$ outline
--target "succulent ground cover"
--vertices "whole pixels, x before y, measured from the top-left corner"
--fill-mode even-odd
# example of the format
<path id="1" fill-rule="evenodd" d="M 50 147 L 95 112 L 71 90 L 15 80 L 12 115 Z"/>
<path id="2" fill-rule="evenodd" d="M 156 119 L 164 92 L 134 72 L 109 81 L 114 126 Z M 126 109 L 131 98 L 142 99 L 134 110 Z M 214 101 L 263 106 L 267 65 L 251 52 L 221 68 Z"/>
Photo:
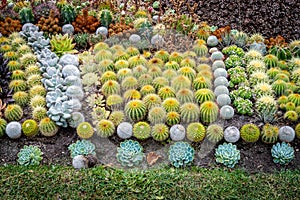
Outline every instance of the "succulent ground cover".
<path id="1" fill-rule="evenodd" d="M 100 164 L 108 164 L 119 167 L 128 166 L 149 167 L 149 154 L 158 162 L 155 166 L 167 164 L 177 167 L 196 165 L 209 167 L 221 164 L 230 167 L 238 166 L 253 171 L 271 171 L 282 167 L 294 169 L 299 168 L 299 153 L 300 75 L 299 40 L 288 41 L 280 35 L 267 38 L 258 33 L 247 33 L 231 27 L 216 27 L 192 17 L 194 13 L 182 14 L 177 10 L 172 10 L 162 6 L 162 2 L 147 2 L 137 5 L 131 3 L 123 5 L 111 4 L 67 3 L 59 2 L 49 4 L 34 2 L 29 3 L 11 2 L 4 8 L 10 11 L 18 11 L 17 21 L 23 25 L 14 29 L 4 29 L 0 38 L 1 74 L 0 137 L 1 164 L 16 163 L 18 152 L 25 152 L 24 146 L 34 145 L 40 148 L 43 155 L 43 160 L 37 159 L 42 163 L 50 163 L 70 164 L 73 157 L 81 158 L 84 166 L 91 166 L 89 156 L 96 156 Z M 2 16 L 6 21 L 2 22 L 7 24 L 7 16 Z M 231 144 L 222 146 L 224 142 Z"/>

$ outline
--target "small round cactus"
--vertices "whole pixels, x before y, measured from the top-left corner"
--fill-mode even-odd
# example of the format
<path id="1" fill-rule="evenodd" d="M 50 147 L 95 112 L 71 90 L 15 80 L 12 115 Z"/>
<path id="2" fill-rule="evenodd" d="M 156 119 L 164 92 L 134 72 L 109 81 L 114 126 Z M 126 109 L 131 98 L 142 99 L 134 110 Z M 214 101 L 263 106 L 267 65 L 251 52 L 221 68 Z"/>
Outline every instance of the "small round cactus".
<path id="1" fill-rule="evenodd" d="M 240 132 L 238 128 L 234 126 L 231 126 L 227 127 L 224 131 L 224 137 L 225 141 L 232 143 L 234 143 L 238 141 L 240 137 Z"/>
<path id="2" fill-rule="evenodd" d="M 34 108 L 32 112 L 32 118 L 37 121 L 40 121 L 47 116 L 47 109 L 45 107 L 41 106 L 38 106 Z"/>
<path id="3" fill-rule="evenodd" d="M 30 105 L 32 109 L 33 109 L 39 106 L 44 107 L 46 106 L 46 98 L 42 96 L 38 95 L 35 96 L 30 99 Z"/>
<path id="4" fill-rule="evenodd" d="M 279 128 L 276 126 L 269 124 L 265 124 L 263 127 L 262 131 L 261 132 L 261 138 L 264 143 L 271 144 L 276 142 L 278 138 Z"/>
<path id="5" fill-rule="evenodd" d="M 24 80 L 25 78 L 25 72 L 22 70 L 14 70 L 11 75 L 11 79 L 14 80 Z"/>
<path id="6" fill-rule="evenodd" d="M 194 93 L 189 89 L 184 88 L 180 90 L 176 93 L 176 97 L 178 101 L 182 104 L 186 103 L 190 103 L 194 102 Z"/>
<path id="7" fill-rule="evenodd" d="M 82 122 L 77 126 L 76 131 L 78 136 L 83 139 L 87 139 L 92 137 L 94 133 L 94 129 L 90 123 L 88 122 Z"/>
<path id="8" fill-rule="evenodd" d="M 185 129 L 182 125 L 178 124 L 174 125 L 170 128 L 170 138 L 174 141 L 180 141 L 184 139 L 186 134 L 186 130 Z"/>
<path id="9" fill-rule="evenodd" d="M 212 35 L 208 37 L 207 40 L 207 45 L 211 47 L 217 46 L 219 42 L 219 41 L 216 36 Z"/>
<path id="10" fill-rule="evenodd" d="M 125 139 L 126 139 L 130 138 L 133 134 L 133 127 L 130 123 L 126 122 L 123 122 L 119 124 L 117 128 L 117 134 L 120 138 Z"/>
<path id="11" fill-rule="evenodd" d="M 179 75 L 183 75 L 187 77 L 188 78 L 193 81 L 196 77 L 196 71 L 192 68 L 187 66 L 183 66 L 185 67 L 182 67 L 177 71 Z"/>
<path id="12" fill-rule="evenodd" d="M 220 163 L 228 167 L 232 168 L 237 164 L 240 159 L 240 152 L 237 148 L 236 145 L 234 145 L 230 143 L 225 143 L 223 144 L 218 146 L 218 147 L 215 152 L 216 162 L 219 163 Z"/>
<path id="13" fill-rule="evenodd" d="M 276 92 L 274 93 L 278 96 L 282 96 L 281 95 L 285 94 L 286 88 L 287 90 L 287 85 L 285 81 L 281 80 L 276 80 L 276 81 L 272 83 L 272 89 Z"/>
<path id="14" fill-rule="evenodd" d="M 195 99 L 197 103 L 201 104 L 207 101 L 213 101 L 215 98 L 215 96 L 212 90 L 205 88 L 201 89 L 200 89 L 195 92 Z"/>
<path id="15" fill-rule="evenodd" d="M 221 51 L 217 51 L 212 53 L 210 58 L 212 62 L 216 61 L 217 60 L 223 60 L 224 58 L 224 56 L 222 52 Z"/>
<path id="16" fill-rule="evenodd" d="M 175 98 L 166 98 L 162 103 L 162 107 L 167 111 L 165 112 L 177 111 L 175 112 L 179 111 L 180 104 L 178 100 Z"/>
<path id="17" fill-rule="evenodd" d="M 168 112 L 166 116 L 166 124 L 171 126 L 172 125 L 179 124 L 180 120 L 180 114 L 178 112 L 172 111 L 170 112 Z"/>
<path id="18" fill-rule="evenodd" d="M 278 137 L 279 135 L 279 140 L 285 142 L 292 142 L 294 140 L 295 136 L 295 131 L 292 127 L 288 126 L 284 126 L 279 129 Z"/>
<path id="19" fill-rule="evenodd" d="M 189 89 L 191 86 L 191 82 L 186 76 L 180 75 L 178 76 L 173 78 L 171 82 L 171 87 L 175 89 L 175 91 L 179 91 L 181 89 L 185 88 Z"/>
<path id="20" fill-rule="evenodd" d="M 295 133 L 297 138 L 300 139 L 300 123 L 298 123 L 295 128 Z M 1 130 L 0 129 L 0 131 L 1 131 Z"/>
<path id="21" fill-rule="evenodd" d="M 13 94 L 13 98 L 15 101 L 15 103 L 21 106 L 25 106 L 29 101 L 29 94 L 26 92 L 23 91 L 19 91 Z"/>
<path id="22" fill-rule="evenodd" d="M 175 97 L 175 91 L 172 87 L 166 86 L 161 88 L 160 88 L 158 92 L 158 95 L 162 98 L 160 99 L 165 100 L 167 98 L 171 97 Z"/>
<path id="23" fill-rule="evenodd" d="M 169 57 L 169 61 L 174 61 L 178 63 L 180 63 L 182 61 L 183 57 L 181 53 L 175 51 L 171 53 Z"/>
<path id="24" fill-rule="evenodd" d="M 171 145 L 168 153 L 169 157 L 169 160 L 172 165 L 177 168 L 185 167 L 191 165 L 194 159 L 194 154 L 195 152 L 193 148 L 189 143 L 185 142 L 177 142 L 172 145 Z"/>
<path id="25" fill-rule="evenodd" d="M 96 126 L 96 134 L 101 137 L 108 137 L 113 135 L 115 131 L 115 127 L 112 121 L 104 119 L 103 119 L 99 121 Z"/>
<path id="26" fill-rule="evenodd" d="M 17 121 L 21 119 L 22 119 L 23 115 L 23 111 L 22 109 L 19 105 L 15 104 L 11 104 L 7 106 L 4 113 L 4 117 L 9 121 Z"/>
<path id="27" fill-rule="evenodd" d="M 139 86 L 142 86 L 140 87 L 145 86 L 151 84 L 152 84 L 153 79 L 151 75 L 147 74 L 141 74 L 138 78 L 138 82 Z M 155 90 L 154 91 L 155 93 Z"/>
<path id="28" fill-rule="evenodd" d="M 218 143 L 219 142 L 223 139 L 224 135 L 223 127 L 219 126 L 221 125 L 215 124 L 213 124 L 208 126 L 206 132 L 207 138 L 210 142 L 214 143 Z"/>
<path id="29" fill-rule="evenodd" d="M 278 163 L 282 165 L 286 165 L 287 164 L 293 160 L 295 156 L 294 154 L 295 154 L 293 147 L 292 147 L 288 144 L 284 142 L 280 143 L 278 143 L 272 146 L 271 152 L 273 159 L 274 163 Z"/>
<path id="30" fill-rule="evenodd" d="M 164 69 L 170 69 L 177 70 L 181 67 L 180 66 L 176 61 L 170 61 L 166 63 L 165 62 Z"/>
<path id="31" fill-rule="evenodd" d="M 12 139 L 16 139 L 22 136 L 21 135 L 22 128 L 20 123 L 15 121 L 11 121 L 13 122 L 9 122 L 6 126 L 6 129 L 5 130 L 8 137 Z"/>
<path id="32" fill-rule="evenodd" d="M 291 121 L 296 122 L 298 119 L 298 115 L 296 111 L 291 110 L 287 111 L 284 115 L 284 118 Z"/>
<path id="33" fill-rule="evenodd" d="M 219 108 L 218 108 L 217 104 L 211 101 L 207 101 L 203 103 L 202 103 L 200 107 L 200 118 L 202 122 L 206 124 L 211 123 L 217 120 Z"/>
<path id="34" fill-rule="evenodd" d="M 300 106 L 300 94 L 297 94 L 293 93 L 295 94 L 291 94 L 288 96 L 288 100 L 294 103 L 296 107 L 299 106 Z"/>
<path id="35" fill-rule="evenodd" d="M 43 118 L 40 122 L 39 125 L 39 129 L 42 135 L 48 137 L 54 136 L 58 131 L 58 128 L 54 121 L 53 122 L 50 118 L 46 117 L 47 118 Z"/>
<path id="36" fill-rule="evenodd" d="M 154 140 L 158 141 L 162 141 L 166 140 L 169 136 L 169 128 L 164 124 L 156 124 L 152 127 L 151 134 Z"/>
<path id="37" fill-rule="evenodd" d="M 229 82 L 228 82 L 227 78 L 226 78 L 222 76 L 221 77 L 217 77 L 214 81 L 214 87 L 216 87 L 222 85 L 228 87 L 229 86 Z"/>
<path id="38" fill-rule="evenodd" d="M 151 135 L 151 126 L 146 122 L 138 122 L 134 124 L 133 129 L 133 136 L 137 138 L 137 139 L 144 140 L 150 137 Z"/>
<path id="39" fill-rule="evenodd" d="M 131 76 L 127 76 L 129 77 L 125 77 L 121 84 L 121 88 L 124 90 L 135 89 L 138 87 L 138 81 L 135 77 Z"/>
<path id="40" fill-rule="evenodd" d="M 188 140 L 192 141 L 193 142 L 199 142 L 203 141 L 206 135 L 205 128 L 202 124 L 198 122 L 193 122 L 195 123 L 190 123 L 187 128 L 187 130 L 186 132 Z"/>
<path id="41" fill-rule="evenodd" d="M 148 116 L 148 120 L 153 124 L 164 123 L 166 119 L 166 112 L 164 108 L 162 107 L 152 107 L 149 111 Z"/>
<path id="42" fill-rule="evenodd" d="M 180 111 L 182 122 L 185 123 L 197 122 L 199 119 L 200 113 L 199 106 L 197 104 L 191 103 L 185 103 L 180 107 Z"/>
<path id="43" fill-rule="evenodd" d="M 25 120 L 22 125 L 22 130 L 25 136 L 30 137 L 37 135 L 39 130 L 38 124 L 35 120 L 29 119 L 27 120 Z"/>
<path id="44" fill-rule="evenodd" d="M 258 140 L 260 136 L 260 131 L 258 127 L 254 124 L 246 124 L 244 125 L 243 125 L 240 131 L 240 135 L 243 140 L 247 142 L 254 142 L 258 141 Z"/>
<path id="45" fill-rule="evenodd" d="M 47 93 L 45 88 L 41 85 L 36 85 L 32 87 L 31 87 L 29 91 L 30 98 L 31 97 L 33 97 L 37 95 L 46 96 L 46 92 Z"/>
<path id="46" fill-rule="evenodd" d="M 0 118 L 0 137 L 4 136 L 6 127 L 7 125 L 7 123 L 5 119 Z"/>
<path id="47" fill-rule="evenodd" d="M 140 90 L 140 94 L 141 92 L 142 96 L 145 96 L 149 94 L 155 93 L 155 90 L 153 86 L 149 85 L 144 85 Z"/>
<path id="48" fill-rule="evenodd" d="M 127 103 L 125 107 L 125 113 L 128 118 L 133 121 L 139 121 L 143 119 L 146 115 L 146 106 L 144 102 L 140 100 L 132 100 Z"/>
<path id="49" fill-rule="evenodd" d="M 199 76 L 201 77 L 197 77 L 193 82 L 193 87 L 196 91 L 197 90 L 204 88 L 209 88 L 210 90 L 211 86 L 210 80 L 207 79 L 203 76 Z"/>
<path id="50" fill-rule="evenodd" d="M 153 85 L 156 90 L 158 90 L 163 87 L 166 86 L 170 85 L 169 84 L 169 83 L 168 79 L 167 79 L 163 77 L 156 77 L 152 82 Z"/>
<path id="51" fill-rule="evenodd" d="M 25 91 L 27 89 L 27 85 L 25 81 L 23 80 L 12 80 L 9 85 L 9 89 L 11 89 L 15 92 L 21 91 Z"/>
<path id="52" fill-rule="evenodd" d="M 114 94 L 119 94 L 120 92 L 120 86 L 118 82 L 111 80 L 107 80 L 109 81 L 106 81 L 103 85 L 101 89 L 103 94 L 106 96 L 108 96 Z"/>
<path id="53" fill-rule="evenodd" d="M 160 97 L 156 94 L 149 94 L 145 96 L 142 101 L 143 101 L 143 102 L 148 110 L 149 110 L 153 107 L 160 106 L 161 102 L 162 102 Z"/>
<path id="54" fill-rule="evenodd" d="M 217 68 L 214 72 L 214 77 L 216 78 L 220 77 L 224 77 L 227 78 L 228 77 L 228 73 L 227 73 L 226 69 L 221 68 Z"/>
<path id="55" fill-rule="evenodd" d="M 225 69 L 225 63 L 221 60 L 217 60 L 213 62 L 212 66 L 212 70 L 215 71 L 217 69 L 222 68 L 220 69 Z"/>

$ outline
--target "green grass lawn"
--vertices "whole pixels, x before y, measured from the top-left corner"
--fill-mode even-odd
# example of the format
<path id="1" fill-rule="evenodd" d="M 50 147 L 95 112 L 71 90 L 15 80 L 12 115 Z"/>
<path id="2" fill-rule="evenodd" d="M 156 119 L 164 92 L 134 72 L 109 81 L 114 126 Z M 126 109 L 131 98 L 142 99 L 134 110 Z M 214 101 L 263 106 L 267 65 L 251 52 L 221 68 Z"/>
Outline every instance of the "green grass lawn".
<path id="1" fill-rule="evenodd" d="M 142 171 L 140 170 L 125 170 L 109 168 L 100 166 L 95 168 L 84 170 L 76 170 L 71 167 L 53 166 L 26 167 L 18 166 L 2 166 L 0 169 L 1 173 L 0 192 L 1 199 L 104 199 L 296 199 L 300 197 L 300 171 L 285 171 L 269 174 L 262 173 L 252 174 L 239 170 L 216 169 L 192 168 L 181 170 L 176 170 L 168 167 L 160 169 Z"/>

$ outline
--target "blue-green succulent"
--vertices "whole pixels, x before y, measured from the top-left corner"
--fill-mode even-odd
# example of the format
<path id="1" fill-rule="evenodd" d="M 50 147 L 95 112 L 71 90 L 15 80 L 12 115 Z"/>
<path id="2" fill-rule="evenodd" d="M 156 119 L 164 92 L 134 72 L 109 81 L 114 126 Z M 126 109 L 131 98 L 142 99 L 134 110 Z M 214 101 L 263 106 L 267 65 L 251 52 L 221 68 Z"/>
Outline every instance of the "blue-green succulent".
<path id="1" fill-rule="evenodd" d="M 220 163 L 230 168 L 232 168 L 237 164 L 240 159 L 240 152 L 237 148 L 235 144 L 234 146 L 232 143 L 225 143 L 223 144 L 218 146 L 218 147 L 215 152 L 216 162 L 219 163 Z"/>
<path id="2" fill-rule="evenodd" d="M 294 149 L 289 144 L 284 142 L 280 143 L 278 142 L 277 144 L 273 145 L 272 150 L 271 148 L 271 152 L 273 159 L 274 163 L 278 163 L 282 165 L 283 165 L 287 164 L 293 160 L 295 156 L 294 153 Z"/>
<path id="3" fill-rule="evenodd" d="M 142 147 L 139 143 L 139 142 L 131 140 L 127 140 L 125 141 L 120 143 L 120 147 L 117 148 L 117 152 L 116 156 L 119 163 L 120 162 L 122 166 L 127 167 L 131 167 L 139 165 L 142 161 L 144 156 Z"/>
<path id="4" fill-rule="evenodd" d="M 174 144 L 170 146 L 169 151 L 169 160 L 173 166 L 177 168 L 184 167 L 189 165 L 193 162 L 194 158 L 194 152 L 195 152 L 193 148 L 189 143 L 185 142 L 175 142 Z"/>
<path id="5" fill-rule="evenodd" d="M 27 146 L 26 144 L 20 151 L 17 156 L 18 156 L 18 158 L 17 162 L 21 165 L 26 165 L 24 166 L 33 165 L 39 165 L 41 160 L 44 158 L 42 156 L 43 154 L 39 147 L 31 145 Z"/>
<path id="6" fill-rule="evenodd" d="M 88 154 L 96 155 L 95 149 L 95 145 L 91 142 L 87 140 L 78 140 L 77 142 L 70 145 L 69 144 L 68 150 L 70 150 L 71 157 L 73 158 L 78 155 L 90 155 Z"/>

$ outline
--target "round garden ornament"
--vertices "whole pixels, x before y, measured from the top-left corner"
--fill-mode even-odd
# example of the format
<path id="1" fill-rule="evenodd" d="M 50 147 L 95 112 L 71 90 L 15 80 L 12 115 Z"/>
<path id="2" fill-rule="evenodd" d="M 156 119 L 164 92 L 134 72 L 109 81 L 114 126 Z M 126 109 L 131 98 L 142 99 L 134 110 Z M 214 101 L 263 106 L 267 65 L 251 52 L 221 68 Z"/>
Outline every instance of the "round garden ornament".
<path id="1" fill-rule="evenodd" d="M 179 141 L 184 139 L 186 134 L 185 128 L 181 125 L 178 124 L 174 125 L 170 128 L 170 138 L 174 141 Z"/>
<path id="2" fill-rule="evenodd" d="M 102 26 L 102 27 L 97 28 L 96 33 L 96 35 L 100 35 L 99 34 L 103 36 L 107 36 L 108 34 L 108 29 L 106 27 Z"/>
<path id="3" fill-rule="evenodd" d="M 133 134 L 133 128 L 132 124 L 131 124 L 127 122 L 122 122 L 122 124 L 121 122 L 117 128 L 117 134 L 120 138 L 125 139 L 126 139 L 130 138 Z"/>
<path id="4" fill-rule="evenodd" d="M 63 34 L 73 35 L 74 31 L 74 28 L 72 24 L 65 24 L 64 26 L 63 24 L 62 31 Z"/>
<path id="5" fill-rule="evenodd" d="M 234 143 L 238 141 L 240 137 L 240 132 L 238 128 L 234 126 L 231 126 L 227 127 L 224 131 L 224 137 L 225 141 L 232 143 Z"/>

